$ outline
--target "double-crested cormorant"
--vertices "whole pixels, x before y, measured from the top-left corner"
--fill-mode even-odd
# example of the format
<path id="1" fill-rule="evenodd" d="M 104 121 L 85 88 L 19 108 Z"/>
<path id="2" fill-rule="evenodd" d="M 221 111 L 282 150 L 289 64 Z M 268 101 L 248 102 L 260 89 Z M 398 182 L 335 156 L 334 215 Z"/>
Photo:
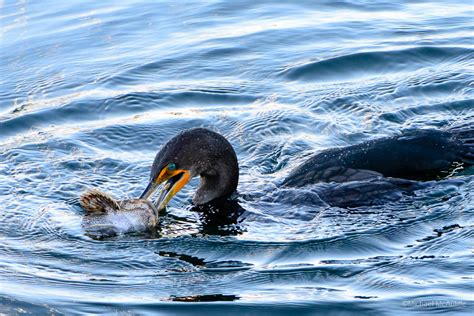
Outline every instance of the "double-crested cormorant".
<path id="1" fill-rule="evenodd" d="M 283 182 L 284 186 L 298 187 L 319 182 L 345 183 L 355 181 L 379 179 L 383 176 L 403 180 L 391 182 L 390 186 L 403 186 L 410 182 L 402 179 L 434 179 L 442 172 L 450 170 L 455 163 L 469 165 L 474 163 L 474 129 L 465 127 L 443 131 L 430 129 L 405 131 L 401 135 L 377 139 L 346 147 L 329 149 L 316 154 L 294 169 Z M 184 130 L 167 142 L 156 156 L 151 170 L 150 181 L 141 198 L 147 198 L 163 183 L 158 203 L 158 209 L 164 208 L 174 195 L 193 177 L 200 176 L 201 181 L 192 201 L 198 205 L 205 204 L 216 199 L 229 196 L 237 187 L 239 173 L 236 155 L 230 143 L 218 133 L 202 128 Z M 326 194 L 321 197 L 330 198 L 331 194 Z"/>
<path id="2" fill-rule="evenodd" d="M 132 199 L 117 201 L 111 196 L 98 190 L 94 189 L 81 194 L 80 203 L 86 212 L 86 214 L 83 219 L 83 226 L 87 234 L 96 237 L 101 237 L 127 233 L 134 232 L 141 232 L 146 231 L 156 226 L 158 221 L 158 212 L 156 208 L 150 201 L 142 199 Z"/>
<path id="3" fill-rule="evenodd" d="M 204 128 L 196 128 L 183 131 L 168 141 L 157 154 L 151 168 L 150 181 L 140 198 L 147 199 L 159 186 L 163 184 L 157 203 L 158 210 L 163 209 L 177 192 L 194 177 L 200 176 L 200 184 L 193 198 L 194 204 L 201 205 L 222 197 L 226 197 L 230 195 L 236 190 L 239 176 L 239 168 L 236 154 L 232 146 L 222 135 Z"/>

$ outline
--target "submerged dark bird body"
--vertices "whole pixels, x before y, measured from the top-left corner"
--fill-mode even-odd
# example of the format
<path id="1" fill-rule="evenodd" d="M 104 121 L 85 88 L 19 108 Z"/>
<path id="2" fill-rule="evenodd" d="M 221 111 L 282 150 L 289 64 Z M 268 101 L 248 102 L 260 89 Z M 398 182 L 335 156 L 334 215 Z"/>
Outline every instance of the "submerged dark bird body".
<path id="1" fill-rule="evenodd" d="M 321 182 L 343 182 L 367 180 L 378 177 L 387 177 L 403 179 L 424 180 L 432 180 L 447 174 L 457 163 L 469 165 L 474 163 L 474 131 L 443 131 L 428 129 L 406 131 L 400 135 L 381 138 L 346 147 L 329 149 L 316 154 L 293 170 L 285 180 L 283 184 L 291 186 L 301 186 Z"/>
<path id="2" fill-rule="evenodd" d="M 345 207 L 371 203 L 370 199 L 388 191 L 405 190 L 412 190 L 416 188 L 417 180 L 434 180 L 447 176 L 454 167 L 473 165 L 474 161 L 474 127 L 455 128 L 444 131 L 430 129 L 405 131 L 400 135 L 372 140 L 351 146 L 326 150 L 316 154 L 294 169 L 281 184 L 286 187 L 300 187 L 317 183 L 333 183 L 332 191 L 320 191 L 320 198 L 332 205 Z M 162 188 L 158 203 L 158 209 L 163 209 L 173 196 L 193 177 L 199 176 L 201 181 L 193 200 L 194 204 L 199 205 L 230 196 L 237 188 L 239 171 L 236 155 L 231 145 L 222 135 L 203 128 L 182 131 L 165 144 L 156 156 L 152 167 L 149 185 L 140 198 L 148 198 L 161 184 Z"/>

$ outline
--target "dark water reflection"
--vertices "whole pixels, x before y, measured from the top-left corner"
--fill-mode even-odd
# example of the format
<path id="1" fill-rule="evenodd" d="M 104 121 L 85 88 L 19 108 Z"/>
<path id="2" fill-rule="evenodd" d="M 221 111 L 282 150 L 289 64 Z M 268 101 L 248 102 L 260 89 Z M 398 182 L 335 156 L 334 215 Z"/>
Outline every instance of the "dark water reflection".
<path id="1" fill-rule="evenodd" d="M 86 3 L 7 1 L 0 2 L 1 33 L 0 55 L 0 314 L 137 314 L 242 313 L 257 314 L 294 313 L 389 314 L 468 313 L 472 308 L 472 260 L 474 169 L 468 169 L 444 179 L 419 184 L 414 191 L 385 198 L 365 183 L 368 199 L 382 202 L 360 205 L 328 203 L 334 183 L 296 189 L 279 186 L 289 172 L 316 151 L 353 144 L 383 136 L 394 135 L 407 128 L 444 128 L 474 121 L 473 90 L 472 5 L 458 2 L 395 1 L 375 3 L 338 1 L 283 3 L 274 1 L 189 3 L 136 1 L 123 3 L 91 2 Z M 162 144 L 181 129 L 205 126 L 226 136 L 235 148 L 240 162 L 240 185 L 233 201 L 219 201 L 207 207 L 192 207 L 191 201 L 197 178 L 179 193 L 160 220 L 161 226 L 156 232 L 96 240 L 86 236 L 80 224 L 83 214 L 77 199 L 85 188 L 97 187 L 118 197 L 138 197 L 145 187 L 153 157 Z M 352 201 L 349 187 L 333 199 Z"/>

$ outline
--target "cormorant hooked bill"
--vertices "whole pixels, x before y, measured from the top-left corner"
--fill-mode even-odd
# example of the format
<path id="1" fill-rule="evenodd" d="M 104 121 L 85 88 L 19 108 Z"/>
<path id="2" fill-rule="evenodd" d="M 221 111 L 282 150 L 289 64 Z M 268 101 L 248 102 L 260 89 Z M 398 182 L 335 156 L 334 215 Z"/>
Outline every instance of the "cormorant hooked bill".
<path id="1" fill-rule="evenodd" d="M 420 129 L 405 131 L 400 135 L 381 138 L 346 147 L 330 149 L 317 153 L 293 170 L 283 182 L 283 185 L 297 187 L 320 182 L 333 182 L 340 183 L 386 177 L 405 179 L 428 179 L 450 169 L 456 163 L 470 165 L 474 164 L 474 128 L 463 127 L 455 128 L 444 131 L 429 129 Z M 200 176 L 200 184 L 193 198 L 193 203 L 199 205 L 205 204 L 216 199 L 230 196 L 237 188 L 239 173 L 237 158 L 233 147 L 222 135 L 204 128 L 194 128 L 182 132 L 170 139 L 157 154 L 151 169 L 150 182 L 140 198 L 146 199 L 162 184 L 157 204 L 158 210 L 163 209 L 177 192 L 193 177 Z"/>

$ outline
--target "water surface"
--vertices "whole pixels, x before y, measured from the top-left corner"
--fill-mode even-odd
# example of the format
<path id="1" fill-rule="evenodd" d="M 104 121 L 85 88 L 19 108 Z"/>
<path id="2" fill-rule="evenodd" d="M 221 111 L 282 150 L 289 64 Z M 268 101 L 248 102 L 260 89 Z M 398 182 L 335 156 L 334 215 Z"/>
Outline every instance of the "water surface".
<path id="1" fill-rule="evenodd" d="M 473 8 L 471 2 L 391 1 L 375 3 L 364 1 L 330 1 L 283 3 L 279 1 L 207 1 L 203 2 L 11 1 L 0 1 L 0 314 L 138 313 L 184 314 L 194 312 L 222 315 L 223 311 L 265 314 L 326 312 L 384 314 L 468 313 L 472 308 L 472 267 L 474 170 L 468 169 L 447 180 L 437 182 L 411 196 L 377 206 L 352 208 L 325 207 L 310 200 L 311 188 L 285 191 L 277 185 L 292 169 L 316 151 L 396 134 L 407 128 L 444 128 L 474 121 L 473 90 Z M 157 234 L 121 236 L 98 241 L 87 236 L 81 226 L 83 212 L 78 203 L 79 194 L 88 187 L 97 187 L 118 197 L 137 197 L 146 186 L 152 160 L 161 145 L 180 130 L 203 126 L 221 133 L 234 145 L 240 164 L 239 205 L 245 210 L 230 223 L 208 223 L 190 206 L 197 179 L 180 192 L 169 205 Z"/>

